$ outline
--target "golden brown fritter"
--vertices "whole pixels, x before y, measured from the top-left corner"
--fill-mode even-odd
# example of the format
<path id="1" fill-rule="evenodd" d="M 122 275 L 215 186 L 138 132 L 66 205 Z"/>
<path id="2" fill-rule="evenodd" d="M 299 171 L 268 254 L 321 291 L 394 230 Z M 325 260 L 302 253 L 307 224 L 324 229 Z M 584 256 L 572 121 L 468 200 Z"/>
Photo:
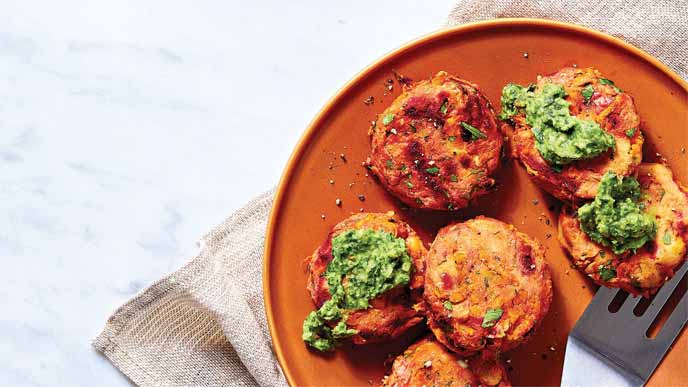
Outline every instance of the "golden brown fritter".
<path id="1" fill-rule="evenodd" d="M 351 312 L 346 321 L 347 326 L 359 332 L 350 338 L 354 344 L 362 344 L 386 341 L 397 337 L 411 327 L 421 322 L 423 318 L 416 305 L 420 300 L 424 277 L 424 265 L 423 258 L 427 251 L 419 237 L 411 227 L 394 215 L 394 211 L 386 213 L 362 213 L 353 215 L 334 226 L 327 238 L 319 248 L 307 260 L 308 279 L 307 288 L 317 309 L 331 297 L 328 285 L 324 276 L 327 266 L 332 259 L 332 239 L 343 231 L 354 229 L 368 229 L 387 232 L 399 238 L 405 239 L 408 253 L 414 264 L 413 270 L 408 288 L 400 288 L 392 289 L 370 301 L 371 308 Z"/>
<path id="2" fill-rule="evenodd" d="M 390 374 L 383 379 L 383 387 L 407 387 L 434 386 L 443 387 L 447 386 L 460 387 L 494 386 L 505 387 L 511 387 L 506 371 L 499 361 L 494 358 L 487 359 L 480 357 L 465 359 L 449 351 L 432 337 L 428 337 L 421 340 L 412 345 L 401 355 L 395 359 Z"/>
<path id="3" fill-rule="evenodd" d="M 431 78 L 405 87 L 402 94 L 380 115 L 371 131 L 372 153 L 366 164 L 389 192 L 411 207 L 440 210 L 451 210 L 466 207 L 471 200 L 486 193 L 496 183 L 491 176 L 499 164 L 504 135 L 498 126 L 492 106 L 476 85 L 441 71 Z"/>
<path id="4" fill-rule="evenodd" d="M 514 157 L 520 160 L 535 183 L 547 192 L 564 201 L 576 201 L 582 199 L 591 199 L 595 197 L 600 180 L 606 172 L 614 172 L 619 176 L 626 176 L 633 173 L 642 160 L 642 152 L 643 136 L 639 128 L 640 122 L 632 97 L 604 79 L 598 71 L 592 68 L 582 69 L 567 67 L 550 76 L 538 77 L 537 82 L 538 89 L 549 83 L 562 84 L 567 94 L 566 100 L 571 104 L 569 109 L 572 115 L 582 119 L 595 121 L 605 131 L 613 136 L 616 142 L 615 148 L 591 159 L 578 161 L 563 166 L 561 172 L 555 171 L 541 156 L 535 145 L 535 139 L 530 126 L 526 124 L 524 113 L 513 116 L 514 129 L 512 138 L 512 152 Z M 592 85 L 594 91 L 587 103 L 581 92 L 587 85 Z"/>
<path id="5" fill-rule="evenodd" d="M 461 355 L 470 356 L 482 350 L 498 353 L 514 348 L 532 333 L 547 313 L 552 299 L 552 285 L 550 273 L 544 258 L 544 249 L 537 241 L 516 230 L 513 226 L 497 220 L 480 216 L 462 223 L 455 223 L 440 230 L 427 253 L 424 298 L 429 326 L 440 342 Z"/>
<path id="6" fill-rule="evenodd" d="M 686 260 L 686 246 L 688 242 L 688 191 L 677 182 L 669 168 L 661 164 L 643 163 L 637 170 L 637 178 L 641 187 L 641 200 L 646 212 L 653 216 L 657 226 L 655 240 L 649 242 L 635 252 L 629 251 L 619 255 L 614 254 L 612 250 L 591 240 L 581 228 L 576 212 L 569 207 L 562 208 L 558 224 L 560 242 L 571 257 L 575 265 L 597 283 L 605 286 L 620 288 L 632 294 L 648 297 L 659 289 L 661 285 L 674 275 L 674 271 Z M 608 277 L 614 272 L 613 278 L 604 281 L 600 273 L 601 267 Z"/>

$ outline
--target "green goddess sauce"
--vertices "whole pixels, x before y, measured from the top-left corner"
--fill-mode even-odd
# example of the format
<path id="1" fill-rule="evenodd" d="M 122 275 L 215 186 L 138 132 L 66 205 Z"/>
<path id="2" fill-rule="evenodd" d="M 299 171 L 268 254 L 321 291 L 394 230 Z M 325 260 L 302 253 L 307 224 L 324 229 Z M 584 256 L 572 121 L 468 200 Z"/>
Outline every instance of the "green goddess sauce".
<path id="1" fill-rule="evenodd" d="M 615 146 L 615 140 L 613 136 L 607 133 L 594 121 L 580 119 L 571 115 L 569 109 L 570 103 L 564 99 L 567 95 L 563 86 L 550 83 L 545 85 L 539 90 L 535 90 L 535 86 L 524 87 L 516 84 L 509 84 L 504 87 L 502 93 L 500 118 L 504 120 L 508 119 L 520 111 L 525 110 L 526 122 L 532 129 L 535 139 L 535 145 L 540 154 L 551 166 L 558 167 L 579 160 L 592 158 Z"/>
<path id="2" fill-rule="evenodd" d="M 642 206 L 638 203 L 641 197 L 640 185 L 634 177 L 627 177 L 619 178 L 612 172 L 607 172 L 603 177 L 600 183 L 597 194 L 593 202 L 584 205 L 578 209 L 578 217 L 582 229 L 594 241 L 611 248 L 615 254 L 620 254 L 626 251 L 638 249 L 649 241 L 654 239 L 656 232 L 656 225 L 652 217 L 643 211 Z"/>
<path id="3" fill-rule="evenodd" d="M 338 340 L 354 335 L 357 331 L 348 327 L 345 322 L 350 312 L 370 307 L 369 301 L 391 289 L 409 284 L 413 264 L 406 247 L 405 240 L 386 232 L 367 229 L 346 230 L 332 239 L 332 259 L 324 273 L 332 297 L 317 310 L 310 313 L 303 323 L 302 339 L 310 346 L 321 351 L 333 350 Z"/>

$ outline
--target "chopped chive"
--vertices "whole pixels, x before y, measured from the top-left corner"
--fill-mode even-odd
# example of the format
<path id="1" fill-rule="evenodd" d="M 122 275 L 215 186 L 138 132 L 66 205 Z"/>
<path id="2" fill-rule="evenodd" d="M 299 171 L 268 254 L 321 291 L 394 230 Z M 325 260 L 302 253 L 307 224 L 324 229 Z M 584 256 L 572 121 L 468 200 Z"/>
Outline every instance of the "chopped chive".
<path id="1" fill-rule="evenodd" d="M 625 132 L 626 136 L 630 138 L 634 135 L 637 128 L 634 127 L 634 128 L 629 129 Z"/>
<path id="2" fill-rule="evenodd" d="M 444 308 L 451 311 L 453 308 L 453 306 L 451 302 L 449 301 L 445 301 L 443 304 Z"/>
<path id="3" fill-rule="evenodd" d="M 615 85 L 614 82 L 608 79 L 602 78 L 600 78 L 599 81 L 600 84 L 604 85 L 608 85 L 612 86 L 614 90 L 618 93 L 620 93 L 623 91 Z"/>
<path id="4" fill-rule="evenodd" d="M 386 163 L 386 165 L 388 169 L 392 169 L 393 168 L 393 164 L 392 160 L 387 160 Z"/>
<path id="5" fill-rule="evenodd" d="M 450 178 L 451 181 L 454 182 L 458 182 L 458 177 L 455 175 L 451 175 Z"/>
<path id="6" fill-rule="evenodd" d="M 387 113 L 383 118 L 382 123 L 385 125 L 389 125 L 393 120 L 395 116 L 393 113 Z"/>
<path id="7" fill-rule="evenodd" d="M 417 132 L 417 128 L 412 124 L 410 122 L 409 127 L 410 127 L 412 132 L 415 133 Z"/>
<path id="8" fill-rule="evenodd" d="M 448 139 L 448 141 L 453 142 L 455 142 L 456 138 L 456 136 L 450 136 L 446 139 Z"/>
<path id="9" fill-rule="evenodd" d="M 440 110 L 443 115 L 447 113 L 448 107 L 448 100 L 449 99 L 445 98 L 440 108 Z"/>
<path id="10" fill-rule="evenodd" d="M 581 93 L 584 99 L 584 103 L 587 104 L 594 93 L 594 89 L 592 85 L 587 85 L 581 92 Z"/>
<path id="11" fill-rule="evenodd" d="M 484 328 L 488 328 L 494 326 L 499 320 L 502 316 L 503 312 L 503 310 L 499 308 L 495 308 L 497 309 L 489 309 L 484 316 L 483 321 L 481 325 Z"/>
<path id="12" fill-rule="evenodd" d="M 439 174 L 440 170 L 438 167 L 431 167 L 426 169 L 426 172 L 430 174 L 435 175 Z"/>
<path id="13" fill-rule="evenodd" d="M 487 138 L 487 135 L 478 129 L 471 125 L 465 122 L 461 122 L 461 126 L 471 134 L 471 139 L 474 140 Z"/>
<path id="14" fill-rule="evenodd" d="M 413 188 L 414 186 L 411 181 L 407 181 L 409 180 L 405 181 L 405 185 L 406 184 L 408 188 Z"/>
<path id="15" fill-rule="evenodd" d="M 666 245 L 671 245 L 672 241 L 672 237 L 669 231 L 665 231 L 664 235 L 663 236 L 663 243 Z"/>

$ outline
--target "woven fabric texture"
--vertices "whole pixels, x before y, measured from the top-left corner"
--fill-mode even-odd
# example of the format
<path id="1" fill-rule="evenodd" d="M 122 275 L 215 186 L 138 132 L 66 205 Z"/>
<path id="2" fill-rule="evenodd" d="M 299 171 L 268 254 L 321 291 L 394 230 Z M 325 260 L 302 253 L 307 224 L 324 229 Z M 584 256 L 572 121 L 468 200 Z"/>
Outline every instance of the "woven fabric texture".
<path id="1" fill-rule="evenodd" d="M 253 200 L 201 239 L 199 253 L 184 267 L 157 282 L 121 307 L 109 318 L 103 331 L 94 341 L 94 346 L 136 384 L 143 387 L 287 386 L 272 351 L 262 296 L 262 255 L 266 224 L 273 195 L 272 190 Z M 448 25 L 502 17 L 534 17 L 560 20 L 587 26 L 621 38 L 651 53 L 686 79 L 688 75 L 688 24 L 684 19 L 688 12 L 688 1 L 586 1 L 576 0 L 568 2 L 530 1 L 471 0 L 458 3 L 450 14 Z"/>

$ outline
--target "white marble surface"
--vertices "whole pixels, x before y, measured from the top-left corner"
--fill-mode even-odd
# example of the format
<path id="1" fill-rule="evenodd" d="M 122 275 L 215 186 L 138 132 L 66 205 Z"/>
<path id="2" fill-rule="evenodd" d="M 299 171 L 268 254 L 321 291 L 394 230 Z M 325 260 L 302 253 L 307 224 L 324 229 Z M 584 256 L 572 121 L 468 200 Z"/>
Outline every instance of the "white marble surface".
<path id="1" fill-rule="evenodd" d="M 275 185 L 291 149 L 313 115 L 342 84 L 377 57 L 409 40 L 443 26 L 453 1 L 416 2 L 394 1 L 126 1 L 39 1 L 0 1 L 0 249 L 3 277 L 0 287 L 0 386 L 126 386 L 130 383 L 89 345 L 113 310 L 156 279 L 181 265 L 195 252 L 197 238 L 253 196 Z"/>

